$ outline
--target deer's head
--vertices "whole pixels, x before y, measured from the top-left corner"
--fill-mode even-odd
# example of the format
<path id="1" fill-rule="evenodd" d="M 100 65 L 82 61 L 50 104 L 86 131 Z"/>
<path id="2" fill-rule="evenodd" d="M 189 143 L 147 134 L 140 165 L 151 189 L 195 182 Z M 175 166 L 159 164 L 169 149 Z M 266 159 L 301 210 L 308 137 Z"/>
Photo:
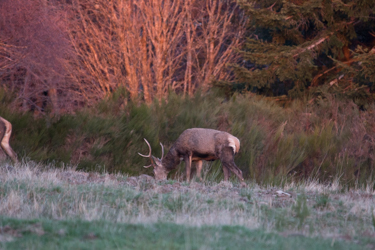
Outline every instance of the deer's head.
<path id="1" fill-rule="evenodd" d="M 149 153 L 148 155 L 144 155 L 140 153 L 137 153 L 141 156 L 146 158 L 150 158 L 151 162 L 151 164 L 147 166 L 144 166 L 144 168 L 154 167 L 153 168 L 153 172 L 156 180 L 166 180 L 169 171 L 163 166 L 162 161 L 164 154 L 164 148 L 162 144 L 160 142 L 160 144 L 162 148 L 162 155 L 160 159 L 152 155 L 151 154 L 151 147 L 149 143 L 146 139 L 144 139 L 147 144 L 149 148 Z"/>

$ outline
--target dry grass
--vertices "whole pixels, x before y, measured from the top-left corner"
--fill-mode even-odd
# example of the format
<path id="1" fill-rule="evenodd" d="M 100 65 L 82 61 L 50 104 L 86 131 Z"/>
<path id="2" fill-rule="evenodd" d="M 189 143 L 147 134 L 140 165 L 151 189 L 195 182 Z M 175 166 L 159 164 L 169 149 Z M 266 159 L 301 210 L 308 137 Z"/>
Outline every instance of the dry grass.
<path id="1" fill-rule="evenodd" d="M 238 183 L 224 182 L 216 183 L 208 181 L 188 183 L 170 180 L 163 182 L 156 182 L 149 176 L 131 177 L 120 175 L 77 172 L 72 169 L 55 169 L 50 166 L 41 166 L 31 161 L 13 167 L 3 163 L 0 172 L 0 215 L 22 219 L 41 219 L 66 220 L 77 219 L 90 221 L 103 220 L 112 222 L 149 224 L 159 222 L 169 222 L 193 226 L 216 225 L 241 225 L 251 229 L 262 229 L 288 235 L 297 233 L 308 236 L 320 236 L 334 238 L 365 236 L 375 236 L 373 217 L 374 212 L 375 190 L 368 188 L 347 190 L 337 182 L 325 186 L 316 181 L 307 181 L 303 183 L 288 183 L 283 190 L 292 195 L 277 195 L 279 188 L 274 186 L 262 187 L 254 183 L 248 183 L 248 187 L 242 189 Z"/>

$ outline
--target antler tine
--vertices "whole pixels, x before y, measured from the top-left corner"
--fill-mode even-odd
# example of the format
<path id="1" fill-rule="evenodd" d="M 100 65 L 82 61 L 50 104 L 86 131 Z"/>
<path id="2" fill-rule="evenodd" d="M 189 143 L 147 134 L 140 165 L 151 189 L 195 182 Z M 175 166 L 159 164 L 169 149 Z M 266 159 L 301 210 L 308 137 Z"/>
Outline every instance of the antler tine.
<path id="1" fill-rule="evenodd" d="M 144 139 L 147 144 L 149 148 L 149 154 L 148 155 L 144 155 L 138 152 L 139 155 L 146 158 L 150 158 L 151 156 L 151 147 L 148 141 L 144 138 Z"/>
<path id="2" fill-rule="evenodd" d="M 162 148 L 162 155 L 160 159 L 163 159 L 164 153 L 164 147 L 162 143 L 160 143 L 160 144 Z"/>

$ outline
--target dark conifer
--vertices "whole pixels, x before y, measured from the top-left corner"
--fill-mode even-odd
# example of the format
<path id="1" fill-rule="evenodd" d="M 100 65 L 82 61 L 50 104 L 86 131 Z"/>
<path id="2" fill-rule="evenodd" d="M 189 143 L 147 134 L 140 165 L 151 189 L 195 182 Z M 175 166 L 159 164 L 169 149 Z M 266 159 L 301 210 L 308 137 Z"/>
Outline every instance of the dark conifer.
<path id="1" fill-rule="evenodd" d="M 241 85 L 252 91 L 270 96 L 283 95 L 298 96 L 310 87 L 320 86 L 342 94 L 350 94 L 362 92 L 369 95 L 369 90 L 372 90 L 375 77 L 375 1 L 370 0 L 241 0 L 238 2 L 249 18 L 249 35 L 241 53 L 244 59 L 240 64 L 232 65 L 235 73 L 237 85 Z"/>

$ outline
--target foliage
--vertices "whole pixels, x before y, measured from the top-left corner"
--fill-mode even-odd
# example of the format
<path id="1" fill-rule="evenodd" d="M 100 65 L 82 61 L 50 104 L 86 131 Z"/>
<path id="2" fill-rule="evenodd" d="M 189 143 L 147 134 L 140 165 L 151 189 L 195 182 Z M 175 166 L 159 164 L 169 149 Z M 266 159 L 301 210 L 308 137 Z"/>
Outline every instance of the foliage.
<path id="1" fill-rule="evenodd" d="M 168 149 L 185 129 L 195 127 L 212 128 L 230 132 L 241 140 L 241 149 L 234 162 L 241 168 L 246 178 L 254 180 L 258 183 L 280 184 L 295 180 L 300 181 L 311 178 L 317 178 L 324 183 L 340 176 L 340 182 L 350 185 L 365 185 L 374 180 L 373 166 L 375 130 L 375 121 L 373 115 L 374 107 L 369 105 L 364 113 L 351 101 L 340 101 L 327 93 L 311 102 L 295 101 L 286 109 L 267 99 L 249 95 L 236 95 L 226 101 L 218 94 L 212 93 L 207 95 L 197 94 L 191 98 L 186 98 L 170 93 L 169 98 L 160 102 L 156 100 L 150 105 L 129 101 L 125 93 L 121 93 L 100 103 L 95 107 L 72 114 L 67 114 L 57 117 L 36 118 L 29 114 L 22 114 L 9 111 L 5 98 L 0 106 L 0 113 L 13 124 L 13 134 L 11 144 L 20 157 L 34 160 L 59 164 L 77 164 L 78 169 L 86 171 L 99 171 L 120 172 L 135 175 L 152 172 L 141 167 L 149 164 L 148 160 L 138 156 L 137 152 L 146 153 L 148 149 L 142 138 L 146 138 L 150 142 L 155 156 L 160 157 L 161 153 L 160 141 Z M 212 163 L 205 163 L 204 169 L 210 172 L 209 179 L 222 180 L 222 172 L 219 161 Z M 184 168 L 182 162 L 176 173 L 171 173 L 170 179 L 180 176 Z"/>
<path id="2" fill-rule="evenodd" d="M 368 91 L 362 91 L 361 86 L 365 86 L 367 90 L 372 90 L 373 74 L 373 47 L 374 35 L 372 31 L 374 27 L 374 15 L 375 5 L 372 0 L 350 1 L 332 1 L 314 0 L 302 1 L 296 0 L 256 1 L 244 0 L 239 2 L 249 19 L 249 35 L 241 53 L 245 61 L 241 64 L 231 65 L 237 78 L 236 83 L 244 89 L 269 96 L 287 95 L 291 97 L 302 97 L 309 87 L 315 87 L 321 85 L 336 86 L 331 93 L 346 95 L 353 99 L 359 98 L 368 98 L 372 96 Z M 310 89 L 314 93 L 314 88 Z"/>

